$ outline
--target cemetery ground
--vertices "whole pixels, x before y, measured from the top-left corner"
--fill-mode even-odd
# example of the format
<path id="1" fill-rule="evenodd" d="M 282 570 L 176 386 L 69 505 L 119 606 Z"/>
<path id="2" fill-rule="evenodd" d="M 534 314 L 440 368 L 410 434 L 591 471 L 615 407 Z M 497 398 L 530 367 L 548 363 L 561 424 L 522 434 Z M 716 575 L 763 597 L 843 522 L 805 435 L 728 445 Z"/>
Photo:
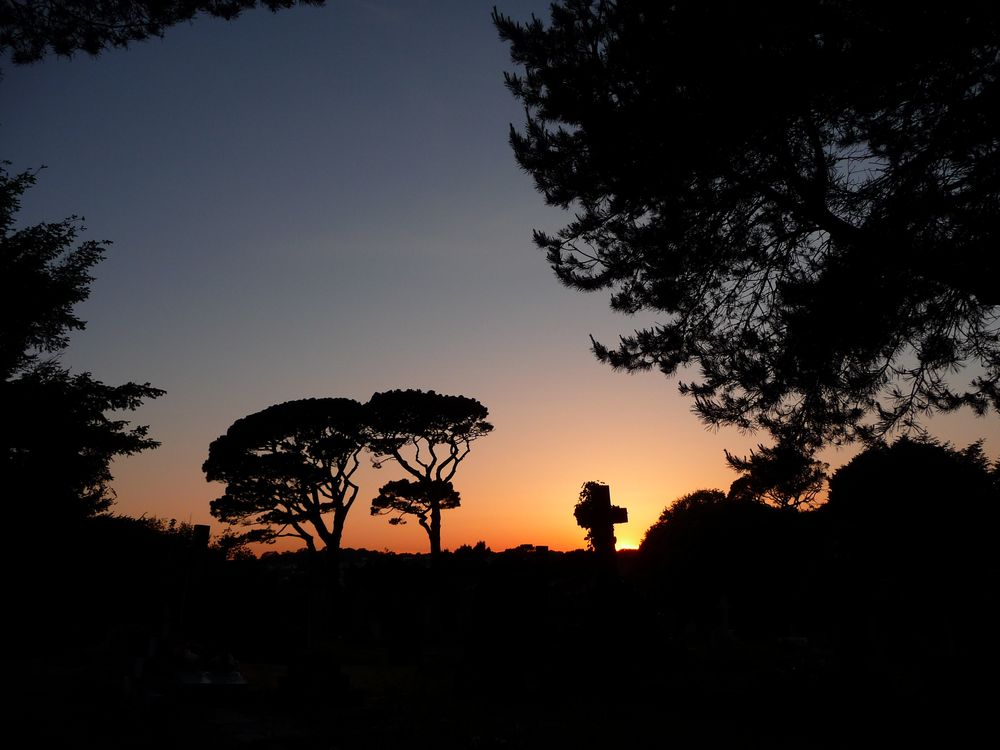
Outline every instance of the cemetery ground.
<path id="1" fill-rule="evenodd" d="M 749 610 L 739 596 L 667 597 L 645 578 L 635 551 L 619 551 L 615 570 L 587 551 L 560 553 L 529 546 L 503 552 L 465 550 L 447 554 L 435 569 L 427 556 L 344 550 L 340 585 L 331 599 L 300 552 L 233 560 L 180 545 L 112 544 L 83 553 L 83 542 L 66 540 L 49 568 L 27 559 L 14 598 L 10 680 L 16 685 L 12 717 L 36 746 L 235 748 L 521 748 L 548 747 L 855 747 L 936 735 L 953 741 L 973 731 L 976 720 L 989 714 L 993 692 L 973 688 L 978 673 L 996 659 L 969 660 L 962 644 L 919 631 L 888 633 L 886 617 L 840 613 L 803 593 L 793 607 L 762 603 L 777 619 Z"/>

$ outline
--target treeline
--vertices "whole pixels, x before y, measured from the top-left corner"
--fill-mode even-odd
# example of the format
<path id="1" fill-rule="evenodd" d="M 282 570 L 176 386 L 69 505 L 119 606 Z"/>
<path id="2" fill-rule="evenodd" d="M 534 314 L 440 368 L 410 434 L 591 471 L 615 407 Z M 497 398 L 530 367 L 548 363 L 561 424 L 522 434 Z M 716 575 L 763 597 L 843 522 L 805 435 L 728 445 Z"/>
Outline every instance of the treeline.
<path id="1" fill-rule="evenodd" d="M 992 536 L 1000 511 L 1000 463 L 990 464 L 978 443 L 962 451 L 934 442 L 904 439 L 866 450 L 830 477 L 828 501 L 808 511 L 795 511 L 747 498 L 739 493 L 704 490 L 687 495 L 668 507 L 647 533 L 640 547 L 641 584 L 657 601 L 673 631 L 720 631 L 743 637 L 818 637 L 853 660 L 895 659 L 899 665 L 935 651 L 943 669 L 963 645 L 992 641 L 985 626 L 998 610 L 997 585 L 1000 575 Z"/>
<path id="2" fill-rule="evenodd" d="M 220 596 L 240 610 L 248 645 L 271 598 L 262 588 L 285 587 L 281 599 L 306 622 L 301 605 L 317 586 L 371 589 L 364 596 L 381 598 L 396 577 L 412 578 L 412 589 L 434 589 L 444 599 L 462 598 L 464 589 L 519 566 L 546 566 L 577 581 L 559 595 L 586 597 L 598 589 L 624 591 L 652 615 L 661 633 L 679 637 L 755 639 L 806 639 L 865 661 L 867 650 L 895 650 L 899 659 L 910 659 L 916 643 L 937 644 L 943 659 L 962 644 L 986 638 L 998 606 L 1000 567 L 992 537 L 1000 511 L 1000 462 L 991 464 L 978 443 L 962 450 L 934 442 L 905 439 L 866 450 L 830 477 L 827 502 L 805 509 L 777 505 L 743 491 L 747 482 L 737 479 L 730 491 L 699 490 L 668 505 L 635 552 L 618 552 L 618 571 L 610 571 L 600 555 L 591 552 L 561 553 L 527 546 L 495 553 L 483 543 L 443 552 L 436 572 L 428 556 L 345 549 L 339 577 L 313 578 L 309 551 L 253 556 L 244 538 L 229 531 L 209 540 L 207 528 L 169 521 L 102 515 L 53 529 L 52 546 L 23 554 L 32 569 L 19 582 L 54 614 L 78 607 L 106 620 L 124 619 L 149 626 L 174 628 L 212 619 L 222 632 L 235 627 L 212 599 Z M 177 620 L 178 600 L 202 590 L 204 601 Z M 321 624 L 332 631 L 357 614 L 344 612 L 352 598 L 350 594 L 336 620 Z M 67 599 L 92 602 L 67 607 Z M 454 580 L 464 581 L 454 592 L 448 588 Z"/>
<path id="3" fill-rule="evenodd" d="M 999 568 L 992 537 L 1000 507 L 1000 469 L 988 461 L 978 444 L 962 450 L 932 442 L 901 439 L 896 444 L 868 449 L 831 476 L 828 501 L 807 511 L 776 506 L 736 491 L 701 490 L 668 505 L 635 553 L 619 553 L 618 580 L 656 612 L 658 625 L 665 633 L 744 638 L 819 638 L 831 645 L 877 631 L 904 652 L 909 638 L 960 641 L 990 621 L 985 613 L 996 610 Z M 106 589 L 114 578 L 127 581 L 118 598 L 120 612 L 146 599 L 169 599 L 182 578 L 203 574 L 184 565 L 261 571 L 259 575 L 306 582 L 309 568 L 306 551 L 254 558 L 240 538 L 228 532 L 210 541 L 196 538 L 197 527 L 154 519 L 101 516 L 86 520 L 36 560 L 61 561 L 51 578 L 89 574 L 88 597 Z M 444 553 L 441 577 L 431 573 L 427 556 L 344 549 L 343 587 L 354 587 L 361 570 L 385 572 L 369 581 L 374 594 L 403 568 L 436 584 L 446 597 L 449 574 L 469 575 L 471 581 L 502 559 L 577 568 L 582 586 L 605 586 L 609 578 L 597 555 L 583 552 L 564 554 L 526 547 L 495 554 L 482 542 Z M 251 613 L 254 609 L 250 589 L 236 599 Z"/>
<path id="4" fill-rule="evenodd" d="M 961 450 L 932 442 L 904 440 L 867 450 L 831 476 L 826 503 L 780 507 L 742 491 L 698 491 L 668 506 L 637 550 L 618 552 L 615 569 L 595 551 L 558 552 L 528 546 L 495 553 L 483 543 L 442 552 L 436 566 L 428 556 L 343 549 L 336 600 L 317 598 L 314 558 L 307 550 L 251 556 L 231 535 L 208 541 L 204 528 L 156 520 L 105 516 L 88 519 L 54 546 L 22 560 L 35 569 L 25 580 L 26 605 L 11 618 L 19 625 L 17 662 L 33 677 L 22 696 L 72 696 L 65 724 L 120 737 L 124 717 L 135 717 L 128 737 L 144 743 L 155 727 L 174 743 L 206 731 L 205 747 L 229 736 L 213 720 L 217 697 L 259 732 L 297 732 L 346 747 L 386 746 L 411 736 L 440 747 L 524 746 L 621 738 L 628 744 L 659 730 L 681 742 L 750 741 L 775 746 L 850 747 L 864 724 L 901 739 L 946 726 L 958 736 L 988 709 L 988 692 L 977 691 L 976 675 L 1000 665 L 995 635 L 1000 575 L 992 538 L 1000 505 L 1000 472 L 977 445 Z M 236 672 L 246 678 L 239 689 L 223 681 Z M 182 679 L 201 674 L 201 688 Z M 906 725 L 924 714 L 933 720 Z"/>

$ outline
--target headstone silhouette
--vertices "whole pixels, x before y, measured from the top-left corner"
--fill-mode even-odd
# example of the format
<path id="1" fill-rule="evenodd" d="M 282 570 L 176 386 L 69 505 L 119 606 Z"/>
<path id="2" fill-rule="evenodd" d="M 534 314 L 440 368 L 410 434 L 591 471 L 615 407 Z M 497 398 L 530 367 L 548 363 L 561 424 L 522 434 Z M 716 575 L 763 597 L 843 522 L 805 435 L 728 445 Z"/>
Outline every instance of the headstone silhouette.
<path id="1" fill-rule="evenodd" d="M 595 551 L 602 556 L 614 557 L 616 539 L 613 528 L 615 524 L 627 523 L 627 508 L 611 505 L 609 486 L 589 481 L 585 486 L 585 491 L 575 510 L 575 516 L 579 525 L 590 532 L 589 537 Z"/>

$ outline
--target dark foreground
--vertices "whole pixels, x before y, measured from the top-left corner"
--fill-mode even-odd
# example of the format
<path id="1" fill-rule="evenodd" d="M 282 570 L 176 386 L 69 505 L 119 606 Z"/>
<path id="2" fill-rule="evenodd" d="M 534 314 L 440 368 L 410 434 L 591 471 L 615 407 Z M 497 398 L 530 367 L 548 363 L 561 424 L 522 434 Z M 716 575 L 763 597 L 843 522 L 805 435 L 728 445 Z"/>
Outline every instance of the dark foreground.
<path id="1" fill-rule="evenodd" d="M 843 748 L 936 739 L 954 746 L 987 725 L 996 700 L 993 622 L 960 619 L 958 629 L 919 597 L 904 608 L 888 593 L 854 592 L 819 572 L 785 577 L 787 585 L 733 592 L 714 589 L 711 576 L 694 588 L 666 585 L 633 553 L 619 553 L 617 571 L 610 571 L 589 554 L 525 549 L 498 554 L 477 550 L 448 554 L 436 570 L 425 557 L 346 551 L 341 585 L 332 598 L 300 554 L 231 561 L 179 539 L 104 540 L 98 547 L 67 539 L 45 568 L 28 556 L 13 588 L 7 677 L 15 726 L 36 746 L 187 748 L 390 748 L 678 747 Z"/>

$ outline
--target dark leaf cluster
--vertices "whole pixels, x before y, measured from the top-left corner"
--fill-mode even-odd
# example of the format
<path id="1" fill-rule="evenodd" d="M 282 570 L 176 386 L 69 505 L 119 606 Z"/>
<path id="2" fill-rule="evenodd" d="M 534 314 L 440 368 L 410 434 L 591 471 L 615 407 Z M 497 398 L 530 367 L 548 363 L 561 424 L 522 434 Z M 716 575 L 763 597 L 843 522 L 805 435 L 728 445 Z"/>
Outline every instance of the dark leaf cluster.
<path id="1" fill-rule="evenodd" d="M 37 62 L 50 53 L 62 56 L 70 56 L 79 50 L 96 56 L 106 49 L 127 47 L 130 43 L 162 35 L 166 29 L 179 23 L 192 20 L 200 14 L 231 20 L 250 8 L 265 7 L 273 12 L 296 5 L 323 5 L 325 0 L 30 0 L 0 0 L 0 56 L 7 55 L 16 65 Z"/>
<path id="2" fill-rule="evenodd" d="M 771 447 L 760 445 L 746 457 L 738 457 L 726 451 L 726 460 L 730 467 L 742 475 L 730 488 L 730 497 L 764 502 L 779 508 L 804 508 L 814 504 L 826 481 L 827 464 L 817 460 L 808 452 L 784 442 L 779 442 Z"/>
<path id="3" fill-rule="evenodd" d="M 55 518 L 69 519 L 89 516 L 107 510 L 113 502 L 111 460 L 158 446 L 144 426 L 132 426 L 118 415 L 137 409 L 144 401 L 164 394 L 147 383 L 110 386 L 94 379 L 90 373 L 73 373 L 59 364 L 58 355 L 68 346 L 70 333 L 86 326 L 74 313 L 74 307 L 89 296 L 90 269 L 103 258 L 105 243 L 91 241 L 76 243 L 80 227 L 77 218 L 20 228 L 14 223 L 22 194 L 36 181 L 33 172 L 11 176 L 0 166 L 0 414 L 0 469 L 4 490 L 11 498 L 44 497 Z"/>
<path id="4" fill-rule="evenodd" d="M 969 651 L 970 656 L 994 637 L 989 628 L 979 624 L 997 609 L 997 569 L 993 533 L 1000 511 L 997 465 L 985 456 L 981 442 L 962 449 L 933 440 L 901 438 L 890 444 L 882 442 L 868 447 L 831 475 L 827 503 L 793 513 L 739 491 L 699 490 L 674 501 L 647 531 L 639 550 L 640 568 L 651 593 L 662 598 L 677 628 L 731 629 L 745 636 L 758 632 L 819 636 L 833 631 L 850 659 L 891 658 L 907 671 L 918 655 L 936 651 L 929 644 L 980 643 Z M 947 663 L 960 661 L 950 644 L 938 653 Z"/>
<path id="5" fill-rule="evenodd" d="M 980 441 L 959 450 L 950 444 L 930 439 L 915 440 L 903 437 L 891 444 L 879 443 L 860 454 L 830 477 L 829 506 L 832 511 L 844 517 L 866 517 L 872 522 L 898 525 L 898 532 L 918 517 L 923 520 L 937 516 L 943 525 L 946 516 L 960 515 L 973 508 L 979 513 L 986 509 L 995 514 L 1000 508 L 1000 461 L 991 464 Z M 953 505 L 963 510 L 947 509 Z"/>
<path id="6" fill-rule="evenodd" d="M 485 420 L 489 410 L 476 400 L 465 396 L 453 396 L 410 389 L 388 391 L 374 394 L 368 403 L 368 415 L 371 432 L 371 448 L 378 466 L 381 457 L 391 457 L 400 462 L 404 469 L 418 479 L 447 481 L 451 479 L 459 463 L 469 451 L 471 442 L 491 432 L 494 426 Z M 403 450 L 411 446 L 416 453 L 413 459 L 404 459 Z M 446 453 L 439 455 L 436 451 L 441 445 Z"/>
<path id="7" fill-rule="evenodd" d="M 430 517 L 434 509 L 445 510 L 460 507 L 460 493 L 454 489 L 452 483 L 434 480 L 426 482 L 402 479 L 391 481 L 382 486 L 371 504 L 371 515 L 395 514 L 389 520 L 390 524 L 397 525 L 406 523 L 405 515 L 413 515 L 422 527 L 430 534 Z"/>
<path id="8" fill-rule="evenodd" d="M 622 337 L 616 348 L 594 342 L 597 358 L 623 370 L 659 369 L 670 377 L 694 369 L 698 377 L 680 385 L 708 424 L 797 433 L 799 442 L 815 445 L 918 429 L 927 413 L 969 406 L 978 414 L 1000 411 L 1000 210 L 1000 9 L 994 4 L 969 1 L 906 8 L 854 0 L 765 3 L 568 0 L 552 4 L 551 21 L 521 23 L 495 13 L 494 21 L 521 72 L 507 75 L 508 89 L 526 106 L 526 124 L 509 135 L 517 159 L 550 204 L 574 211 L 574 219 L 556 233 L 534 235 L 562 283 L 582 291 L 609 290 L 613 309 L 626 313 L 653 312 L 660 322 Z"/>

